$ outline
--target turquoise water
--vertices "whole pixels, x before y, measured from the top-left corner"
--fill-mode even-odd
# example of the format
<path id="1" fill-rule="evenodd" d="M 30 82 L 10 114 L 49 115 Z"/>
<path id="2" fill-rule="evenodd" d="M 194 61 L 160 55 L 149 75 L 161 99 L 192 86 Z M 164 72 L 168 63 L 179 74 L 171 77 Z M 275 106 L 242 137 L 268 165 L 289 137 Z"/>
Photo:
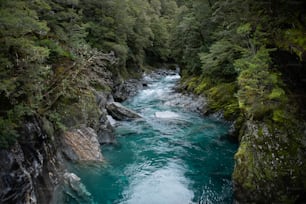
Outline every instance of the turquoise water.
<path id="1" fill-rule="evenodd" d="M 205 203 L 232 203 L 232 191 L 231 176 L 234 164 L 233 157 L 238 145 L 232 143 L 225 139 L 229 126 L 225 123 L 212 118 L 201 116 L 178 107 L 165 105 L 167 101 L 171 100 L 172 89 L 179 78 L 179 75 L 162 76 L 158 79 L 146 78 L 149 82 L 147 87 L 134 97 L 123 104 L 143 115 L 143 119 L 117 123 L 116 132 L 118 144 L 111 146 L 103 146 L 102 151 L 107 163 L 102 167 L 86 167 L 76 166 L 73 171 L 78 175 L 85 186 L 92 196 L 92 203 L 111 204 L 174 204 Z"/>

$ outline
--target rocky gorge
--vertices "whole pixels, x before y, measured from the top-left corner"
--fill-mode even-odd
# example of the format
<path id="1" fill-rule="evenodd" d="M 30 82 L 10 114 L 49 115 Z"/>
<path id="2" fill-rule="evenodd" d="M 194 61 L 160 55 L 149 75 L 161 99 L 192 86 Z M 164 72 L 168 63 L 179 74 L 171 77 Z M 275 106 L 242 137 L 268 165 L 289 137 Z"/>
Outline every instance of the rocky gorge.
<path id="1" fill-rule="evenodd" d="M 62 118 L 65 128 L 62 130 L 55 129 L 54 125 L 48 118 L 38 116 L 34 117 L 30 117 L 25 121 L 24 126 L 20 131 L 22 136 L 19 141 L 9 149 L 1 151 L 0 169 L 1 175 L 0 185 L 2 190 L 0 196 L 2 203 L 56 203 L 71 199 L 81 202 L 90 202 L 91 196 L 81 182 L 79 177 L 73 173 L 70 173 L 66 166 L 70 163 L 98 164 L 103 165 L 104 161 L 101 151 L 101 145 L 116 143 L 112 121 L 115 119 L 121 121 L 141 118 L 141 115 L 123 106 L 119 102 L 114 102 L 114 97 L 118 101 L 122 101 L 135 94 L 152 79 L 163 77 L 169 75 L 175 75 L 177 71 L 162 69 L 149 72 L 152 77 L 147 77 L 129 80 L 125 81 L 121 86 L 114 86 L 112 77 L 112 73 L 108 71 L 108 66 L 114 66 L 115 60 L 112 55 L 101 54 L 91 61 L 88 65 L 91 71 L 87 79 L 91 83 L 86 87 L 82 87 L 87 90 L 80 95 L 78 100 L 74 102 L 69 102 L 69 109 L 67 104 L 68 98 L 61 101 L 57 110 L 63 112 Z M 206 105 L 205 99 L 202 97 L 187 95 L 177 93 L 166 104 L 170 106 L 178 106 L 187 110 L 202 113 Z M 102 89 L 99 87 L 107 87 Z"/>
<path id="2" fill-rule="evenodd" d="M 72 103 L 72 110 L 81 110 L 77 112 L 72 112 L 70 120 L 67 112 L 64 116 L 67 130 L 58 132 L 47 118 L 35 117 L 29 117 L 21 131 L 25 139 L 22 139 L 8 150 L 1 150 L 1 189 L 1 202 L 30 203 L 46 203 L 51 202 L 56 203 L 71 199 L 81 203 L 93 202 L 90 194 L 77 175 L 68 171 L 67 166 L 70 162 L 77 163 L 92 164 L 105 163 L 101 151 L 101 145 L 116 143 L 113 126 L 114 120 L 122 121 L 136 119 L 142 116 L 114 101 L 113 92 L 118 98 L 118 93 L 124 89 L 123 98 L 130 97 L 152 80 L 163 76 L 175 74 L 177 71 L 156 70 L 151 73 L 151 77 L 145 77 L 141 79 L 133 79 L 129 84 L 132 89 L 120 86 L 120 90 L 106 91 L 97 90 L 90 86 L 88 88 L 96 99 L 87 104 L 84 109 L 78 109 L 84 106 L 82 99 L 77 103 Z M 292 145 L 289 138 L 291 133 L 279 128 L 274 130 L 265 123 L 260 123 L 249 120 L 245 120 L 242 124 L 237 126 L 237 121 L 231 123 L 232 127 L 227 137 L 239 140 L 240 146 L 235 156 L 236 163 L 233 175 L 234 192 L 238 203 L 248 203 L 256 197 L 260 202 L 264 196 L 269 197 L 286 194 L 286 191 L 276 191 L 276 182 L 279 189 L 286 189 L 292 193 L 292 189 L 298 195 L 303 193 L 303 180 L 296 180 L 291 183 L 282 183 L 292 177 L 299 178 L 303 177 L 304 154 L 303 149 L 299 144 L 303 144 L 303 139 L 295 141 L 296 149 L 292 149 Z M 164 105 L 180 107 L 188 111 L 197 112 L 203 115 L 210 115 L 218 119 L 225 119 L 222 112 L 213 113 L 209 108 L 206 97 L 189 94 L 184 94 L 176 92 Z M 154 116 L 163 119 L 176 117 L 173 112 L 156 112 Z M 99 86 L 105 86 L 111 73 L 107 72 L 107 76 L 101 76 Z M 303 137 L 303 126 L 296 124 L 295 132 Z M 102 63 L 95 63 L 94 69 L 105 67 L 108 61 L 104 59 Z M 281 202 L 287 203 L 289 198 L 284 198 Z M 269 180 L 259 175 L 268 176 Z M 254 190 L 245 191 L 246 188 Z M 88 91 L 84 97 L 88 97 Z M 111 83 L 106 85 L 111 87 Z M 236 135 L 240 131 L 240 136 Z"/>
<path id="3" fill-rule="evenodd" d="M 135 203 L 135 199 L 144 203 L 178 203 L 183 200 L 187 203 L 273 203 L 277 204 L 306 203 L 306 91 L 306 40 L 306 4 L 305 0 L 283 1 L 219 0 L 210 1 L 154 0 L 85 0 L 34 0 L 2 0 L 0 7 L 0 203 L 92 203 L 96 200 L 108 203 Z M 99 186 L 111 191 L 100 196 Z M 172 195 L 170 200 L 157 200 L 166 199 L 168 195 Z M 96 186 L 92 186 L 97 180 L 101 182 Z M 153 191 L 158 196 L 150 197 Z"/>
<path id="4" fill-rule="evenodd" d="M 0 203 L 49 203 L 53 198 L 53 194 L 58 186 L 62 185 L 64 179 L 74 191 L 78 191 L 79 187 L 72 183 L 77 182 L 77 177 L 69 175 L 65 167 L 67 162 L 103 162 L 103 157 L 100 150 L 100 145 L 114 143 L 115 141 L 113 129 L 107 117 L 109 112 L 119 110 L 121 119 L 127 119 L 131 117 L 139 116 L 120 105 L 118 108 L 112 106 L 113 102 L 112 89 L 117 97 L 121 94 L 121 98 L 125 98 L 136 91 L 134 87 L 127 92 L 121 88 L 115 89 L 113 83 L 112 74 L 109 70 L 109 67 L 115 66 L 116 60 L 114 56 L 105 54 L 98 55 L 95 53 L 86 66 L 90 71 L 86 72 L 88 78 L 83 81 L 86 85 L 83 91 L 78 93 L 78 100 L 72 99 L 75 96 L 63 96 L 65 98 L 55 104 L 58 111 L 62 113 L 61 117 L 65 128 L 61 130 L 55 129 L 52 119 L 38 116 L 27 118 L 22 128 L 20 129 L 21 137 L 12 147 L 6 150 L 0 149 L 0 188 L 1 186 L 0 199 Z M 137 80 L 140 87 L 142 85 L 141 80 Z M 82 77 L 86 73 L 81 73 L 78 77 Z M 113 114 L 114 117 L 119 114 Z M 77 194 L 81 192 L 74 192 Z"/>

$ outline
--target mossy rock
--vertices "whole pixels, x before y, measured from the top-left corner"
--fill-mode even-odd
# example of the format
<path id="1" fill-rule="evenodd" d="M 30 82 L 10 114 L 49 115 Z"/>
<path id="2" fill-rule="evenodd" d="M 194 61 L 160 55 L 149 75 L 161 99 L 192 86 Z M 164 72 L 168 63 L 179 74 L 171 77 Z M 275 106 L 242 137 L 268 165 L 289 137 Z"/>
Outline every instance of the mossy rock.
<path id="1" fill-rule="evenodd" d="M 238 151 L 235 156 L 235 167 L 233 177 L 235 197 L 242 203 L 295 203 L 303 194 L 306 190 L 305 182 L 306 176 L 305 167 L 306 169 L 306 143 L 302 143 L 305 139 L 303 133 L 305 130 L 305 122 L 295 123 L 295 126 L 277 123 L 269 119 L 269 121 L 262 122 L 249 120 L 244 125 L 240 146 Z"/>
<path id="2" fill-rule="evenodd" d="M 205 91 L 207 98 L 208 96 L 209 104 L 209 108 L 213 110 L 214 111 L 218 111 L 222 110 L 225 118 L 231 120 L 235 118 L 239 115 L 239 107 L 237 99 L 235 96 L 237 89 L 237 85 L 234 81 L 233 83 L 223 83 L 216 86 L 215 86 L 207 91 Z"/>

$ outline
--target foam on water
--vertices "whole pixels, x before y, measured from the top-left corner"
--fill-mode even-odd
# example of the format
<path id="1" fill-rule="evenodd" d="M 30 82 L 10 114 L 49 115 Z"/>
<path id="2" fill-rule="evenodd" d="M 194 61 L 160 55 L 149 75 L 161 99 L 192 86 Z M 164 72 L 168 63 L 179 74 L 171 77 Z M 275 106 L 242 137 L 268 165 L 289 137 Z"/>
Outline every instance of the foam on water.
<path id="1" fill-rule="evenodd" d="M 180 115 L 174 112 L 170 111 L 157 111 L 159 112 L 155 112 L 155 117 L 159 118 L 168 119 L 175 118 L 179 118 L 180 116 Z"/>
<path id="2" fill-rule="evenodd" d="M 175 94 L 173 90 L 179 78 L 179 74 L 155 78 L 147 77 L 148 86 L 137 95 L 123 104 L 144 116 L 141 120 L 129 121 L 116 121 L 116 134 L 118 143 L 113 146 L 103 146 L 102 151 L 107 163 L 102 167 L 93 168 L 75 165 L 71 170 L 78 175 L 92 196 L 94 202 L 102 204 L 168 204 L 211 203 L 232 203 L 232 189 L 231 176 L 234 164 L 233 156 L 236 151 L 237 145 L 221 138 L 227 134 L 229 127 L 225 122 L 211 118 L 204 118 L 195 113 L 189 112 L 179 106 L 167 103 Z"/>

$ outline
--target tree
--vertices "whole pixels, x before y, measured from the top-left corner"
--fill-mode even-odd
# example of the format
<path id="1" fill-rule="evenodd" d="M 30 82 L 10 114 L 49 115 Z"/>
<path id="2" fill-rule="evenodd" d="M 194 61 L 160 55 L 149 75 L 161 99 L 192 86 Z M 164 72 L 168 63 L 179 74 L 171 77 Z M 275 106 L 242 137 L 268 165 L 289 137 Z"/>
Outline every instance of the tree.
<path id="1" fill-rule="evenodd" d="M 0 131 L 1 139 L 1 146 L 7 146 L 12 143 L 17 135 L 16 129 L 21 118 L 25 115 L 34 112 L 39 104 L 41 103 L 45 77 L 51 72 L 50 67 L 43 64 L 49 55 L 50 51 L 47 47 L 41 46 L 38 42 L 48 34 L 49 30 L 46 22 L 39 19 L 38 14 L 33 8 L 36 6 L 36 2 L 28 2 L 16 0 L 17 1 L 1 1 L 0 14 L 0 40 L 1 44 L 0 57 L 0 76 L 1 80 L 0 87 L 0 99 L 1 103 L 0 114 L 0 126 L 2 127 Z"/>

